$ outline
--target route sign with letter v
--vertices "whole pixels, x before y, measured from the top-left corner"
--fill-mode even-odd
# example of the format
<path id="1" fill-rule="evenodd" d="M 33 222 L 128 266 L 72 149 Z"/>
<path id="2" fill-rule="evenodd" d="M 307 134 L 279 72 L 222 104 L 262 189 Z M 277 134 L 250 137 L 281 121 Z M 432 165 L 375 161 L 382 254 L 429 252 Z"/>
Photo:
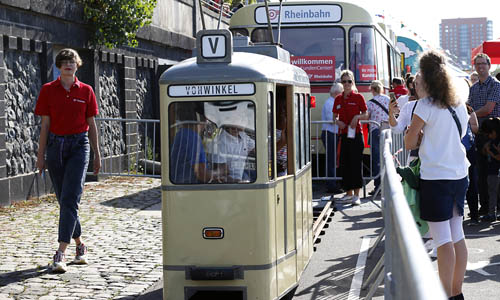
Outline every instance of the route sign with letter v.
<path id="1" fill-rule="evenodd" d="M 202 30 L 197 33 L 197 62 L 200 63 L 221 62 L 225 62 L 230 63 L 233 50 L 232 47 L 232 35 L 230 31 L 226 29 L 221 30 Z"/>

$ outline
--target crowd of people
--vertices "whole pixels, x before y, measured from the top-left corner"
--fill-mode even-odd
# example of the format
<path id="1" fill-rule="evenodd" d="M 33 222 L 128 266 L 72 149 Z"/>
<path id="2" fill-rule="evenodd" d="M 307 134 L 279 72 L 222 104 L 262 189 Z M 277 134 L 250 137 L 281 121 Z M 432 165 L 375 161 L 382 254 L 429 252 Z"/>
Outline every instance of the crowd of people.
<path id="1" fill-rule="evenodd" d="M 415 75 L 407 74 L 406 79 L 394 78 L 387 97 L 381 82 L 373 81 L 370 86 L 373 99 L 367 101 L 359 94 L 348 71 L 342 72 L 341 81 L 345 91 L 326 103 L 323 109 L 323 120 L 332 120 L 333 125 L 322 130 L 332 133 L 331 141 L 339 135 L 340 145 L 340 161 L 341 187 L 347 192 L 337 202 L 358 204 L 361 173 L 353 170 L 361 170 L 361 138 L 359 134 L 359 121 L 369 119 L 377 123 L 370 123 L 371 168 L 374 175 L 379 173 L 379 151 L 380 130 L 390 127 L 392 132 L 404 134 L 405 148 L 411 150 L 408 161 L 420 159 L 419 200 L 420 218 L 428 222 L 431 240 L 437 254 L 439 276 L 449 299 L 464 299 L 462 287 L 467 261 L 467 249 L 464 237 L 463 222 L 467 218 L 469 227 L 483 223 L 489 224 L 500 219 L 500 106 L 500 82 L 489 73 L 491 61 L 488 55 L 480 53 L 474 59 L 474 72 L 465 80 L 469 87 L 468 99 L 457 87 L 447 70 L 445 59 L 440 53 L 432 50 L 422 54 L 420 60 L 420 71 Z M 336 157 L 332 150 L 336 148 L 324 143 L 328 157 Z M 465 200 L 469 208 L 468 217 L 463 216 Z M 375 190 L 380 184 L 380 178 L 374 178 Z M 355 129 L 355 135 L 349 136 L 348 127 Z M 325 114 L 330 108 L 333 113 Z"/>

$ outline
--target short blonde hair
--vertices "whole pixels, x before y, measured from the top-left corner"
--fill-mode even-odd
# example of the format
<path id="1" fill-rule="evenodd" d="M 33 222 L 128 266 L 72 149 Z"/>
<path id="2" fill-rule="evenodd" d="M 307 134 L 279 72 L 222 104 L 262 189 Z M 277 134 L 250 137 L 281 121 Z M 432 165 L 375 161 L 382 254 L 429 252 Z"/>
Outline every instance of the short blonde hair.
<path id="1" fill-rule="evenodd" d="M 376 93 L 381 94 L 384 88 L 384 87 L 381 81 L 377 80 L 373 80 L 370 85 L 371 89 L 373 89 Z"/>

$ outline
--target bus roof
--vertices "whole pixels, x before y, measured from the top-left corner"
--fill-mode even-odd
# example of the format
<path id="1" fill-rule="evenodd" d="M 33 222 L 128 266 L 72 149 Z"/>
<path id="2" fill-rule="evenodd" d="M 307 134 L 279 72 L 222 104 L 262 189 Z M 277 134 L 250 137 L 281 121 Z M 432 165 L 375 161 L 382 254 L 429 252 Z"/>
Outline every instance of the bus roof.
<path id="1" fill-rule="evenodd" d="M 188 59 L 172 67 L 162 74 L 159 80 L 160 84 L 199 84 L 210 83 L 241 82 L 273 82 L 309 86 L 309 82 L 307 74 L 302 69 L 267 56 L 257 54 L 240 52 L 233 52 L 232 63 L 197 63 L 196 57 Z"/>

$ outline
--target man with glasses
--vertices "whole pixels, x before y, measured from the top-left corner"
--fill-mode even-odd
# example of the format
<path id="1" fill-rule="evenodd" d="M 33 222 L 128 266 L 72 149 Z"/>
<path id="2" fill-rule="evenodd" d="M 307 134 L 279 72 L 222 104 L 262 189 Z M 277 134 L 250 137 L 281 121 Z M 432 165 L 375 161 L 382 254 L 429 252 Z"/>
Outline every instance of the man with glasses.
<path id="1" fill-rule="evenodd" d="M 500 82 L 488 74 L 492 63 L 489 56 L 483 53 L 479 53 L 474 58 L 474 66 L 479 78 L 478 82 L 470 87 L 468 102 L 475 112 L 478 118 L 479 126 L 486 119 L 490 117 L 500 117 L 500 109 L 499 105 L 500 99 Z M 476 140 L 478 168 L 479 180 L 478 179 L 479 186 L 478 186 L 481 208 L 478 212 L 478 207 L 477 202 L 469 203 L 470 215 L 471 219 L 477 219 L 479 214 L 487 214 L 488 210 L 488 188 L 487 183 L 488 157 L 483 153 L 482 149 L 487 138 L 479 134 Z M 494 221 L 488 220 L 484 219 L 484 221 Z"/>

